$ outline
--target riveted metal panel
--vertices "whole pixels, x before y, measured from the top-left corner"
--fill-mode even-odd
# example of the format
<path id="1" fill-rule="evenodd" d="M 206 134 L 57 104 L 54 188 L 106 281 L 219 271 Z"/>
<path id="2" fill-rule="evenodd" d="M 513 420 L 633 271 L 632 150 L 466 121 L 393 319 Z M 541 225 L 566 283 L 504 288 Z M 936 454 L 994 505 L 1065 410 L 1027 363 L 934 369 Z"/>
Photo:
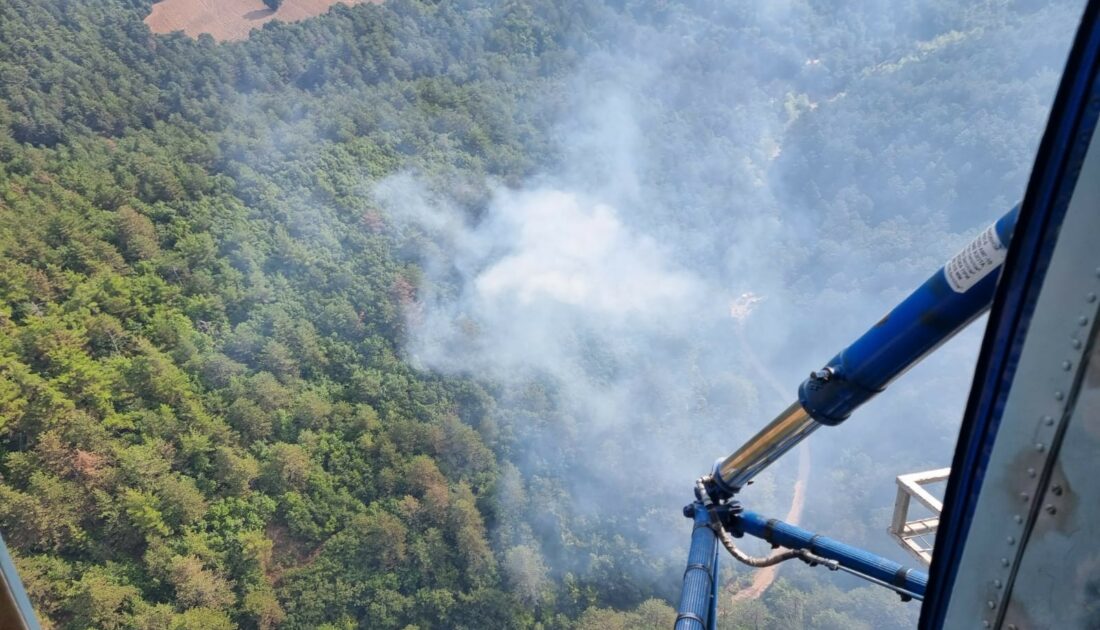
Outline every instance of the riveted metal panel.
<path id="1" fill-rule="evenodd" d="M 1100 603 L 1100 399 L 1100 357 L 1090 353 L 1095 346 L 1100 285 L 1100 152 L 1095 142 L 1090 146 L 1045 276 L 997 434 L 946 615 L 944 627 L 1100 628 L 1100 614 L 1095 609 Z"/>
<path id="2" fill-rule="evenodd" d="M 1056 455 L 1049 461 L 1050 469 L 1044 470 L 1035 505 L 1038 509 L 1028 531 L 1005 608 L 1003 626 L 1020 628 L 1100 628 L 1100 505 L 1097 480 L 1100 475 L 1100 348 L 1094 333 L 1084 373 L 1069 415 L 1055 439 Z"/>

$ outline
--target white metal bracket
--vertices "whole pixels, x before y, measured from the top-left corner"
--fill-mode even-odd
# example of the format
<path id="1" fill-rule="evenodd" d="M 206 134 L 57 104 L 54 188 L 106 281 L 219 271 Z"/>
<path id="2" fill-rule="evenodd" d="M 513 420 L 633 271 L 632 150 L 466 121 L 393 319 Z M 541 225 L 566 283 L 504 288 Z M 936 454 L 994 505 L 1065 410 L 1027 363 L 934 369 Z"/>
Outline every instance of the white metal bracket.
<path id="1" fill-rule="evenodd" d="M 901 475 L 896 478 L 898 487 L 893 517 L 889 530 L 890 535 L 904 548 L 926 566 L 930 565 L 935 534 L 938 527 L 939 517 L 942 510 L 942 501 L 931 494 L 924 486 L 945 481 L 950 473 L 950 467 L 930 471 Z M 910 520 L 909 515 L 911 499 L 914 498 L 929 511 L 930 515 Z"/>

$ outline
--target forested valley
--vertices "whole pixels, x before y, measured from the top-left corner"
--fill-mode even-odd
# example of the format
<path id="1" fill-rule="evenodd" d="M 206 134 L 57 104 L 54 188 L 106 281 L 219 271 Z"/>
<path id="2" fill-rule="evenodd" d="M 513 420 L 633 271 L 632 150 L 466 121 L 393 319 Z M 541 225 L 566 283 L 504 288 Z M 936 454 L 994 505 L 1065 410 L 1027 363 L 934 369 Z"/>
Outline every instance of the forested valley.
<path id="1" fill-rule="evenodd" d="M 812 367 L 1020 196 L 1076 18 L 1076 8 L 1021 1 L 973 6 L 834 7 L 796 1 L 775 16 L 749 3 L 612 0 L 398 0 L 344 7 L 293 25 L 270 22 L 240 43 L 149 32 L 150 0 L 3 0 L 0 4 L 0 529 L 46 628 L 116 630 L 535 628 L 671 628 L 690 525 L 679 513 L 698 474 L 778 408 L 745 361 L 723 303 L 710 315 L 700 296 L 768 287 L 763 316 L 835 321 L 839 336 L 746 323 L 747 334 L 783 378 Z M 573 364 L 539 364 L 515 378 L 490 371 L 501 355 L 488 331 L 533 321 L 526 310 L 487 316 L 465 301 L 469 272 L 508 255 L 483 232 L 465 233 L 468 243 L 439 240 L 439 218 L 408 207 L 442 206 L 463 225 L 563 197 L 522 191 L 567 180 L 578 185 L 615 181 L 618 212 L 577 210 L 584 219 L 661 238 L 621 237 L 638 253 L 615 263 L 673 281 L 663 293 L 634 284 L 587 329 L 565 317 L 529 350 L 547 355 L 560 338 Z M 948 459 L 966 382 L 931 401 L 916 386 L 892 401 L 931 424 L 897 436 L 897 453 L 875 460 L 865 438 L 839 437 L 818 458 L 808 521 L 831 534 L 883 551 L 893 476 Z M 722 628 L 888 628 L 912 626 L 917 610 L 888 592 L 793 567 L 760 599 L 729 603 L 752 573 L 730 566 L 723 589 Z M 764 475 L 753 491 L 762 505 L 779 511 L 789 498 L 791 475 Z M 615 310 L 641 293 L 670 306 L 657 317 Z M 630 136 L 633 149 L 608 158 L 601 147 Z M 621 88 L 639 95 L 629 107 L 616 100 Z M 574 123 L 577 110 L 609 117 Z M 850 250 L 866 273 L 843 266 Z M 586 93 L 586 81 L 617 89 Z"/>

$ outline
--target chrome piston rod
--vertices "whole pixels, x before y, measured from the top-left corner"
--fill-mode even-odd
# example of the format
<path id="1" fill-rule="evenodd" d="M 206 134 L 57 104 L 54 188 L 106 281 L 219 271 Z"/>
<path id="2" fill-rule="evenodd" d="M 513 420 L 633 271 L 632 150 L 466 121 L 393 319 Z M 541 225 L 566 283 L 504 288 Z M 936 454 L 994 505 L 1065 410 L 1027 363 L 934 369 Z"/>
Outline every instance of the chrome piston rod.
<path id="1" fill-rule="evenodd" d="M 715 483 L 725 487 L 726 491 L 731 495 L 746 484 L 765 468 L 801 441 L 821 425 L 806 410 L 799 401 L 795 401 L 754 436 L 733 453 L 716 463 L 713 475 Z"/>

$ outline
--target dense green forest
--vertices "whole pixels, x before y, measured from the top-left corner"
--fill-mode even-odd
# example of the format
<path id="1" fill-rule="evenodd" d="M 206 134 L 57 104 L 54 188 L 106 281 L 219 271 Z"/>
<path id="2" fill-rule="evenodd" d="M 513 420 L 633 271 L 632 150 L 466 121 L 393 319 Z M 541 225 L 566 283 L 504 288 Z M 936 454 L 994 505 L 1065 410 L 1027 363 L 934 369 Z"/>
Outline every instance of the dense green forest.
<path id="1" fill-rule="evenodd" d="M 270 23 L 242 43 L 153 35 L 142 22 L 149 0 L 4 0 L 0 10 L 0 525 L 41 619 L 50 628 L 213 630 L 224 628 L 666 628 L 672 624 L 687 523 L 652 496 L 665 490 L 635 486 L 603 513 L 574 509 L 574 489 L 561 470 L 596 466 L 583 448 L 566 440 L 545 451 L 545 435 L 574 435 L 552 381 L 535 379 L 520 386 L 418 368 L 405 353 L 422 290 L 449 290 L 424 274 L 422 253 L 435 247 L 424 231 L 405 225 L 371 195 L 373 183 L 408 172 L 473 217 L 484 211 L 495 185 L 515 186 L 571 156 L 554 137 L 573 102 L 573 79 L 587 57 L 634 33 L 700 19 L 752 28 L 748 16 L 729 16 L 723 2 L 656 3 L 538 0 L 518 2 L 398 0 L 346 7 L 298 24 Z M 836 585 L 799 572 L 781 580 L 761 599 L 723 608 L 723 627 L 885 628 L 911 624 L 913 612 L 883 590 Z M 876 204 L 839 186 L 871 178 L 871 135 L 831 136 L 828 124 L 887 127 L 886 121 L 836 122 L 843 113 L 803 121 L 802 147 L 786 147 L 776 179 L 815 184 L 789 187 L 790 203 L 822 204 L 822 213 L 867 203 L 880 208 L 924 186 L 898 179 Z M 1020 179 L 1037 130 L 1022 140 L 1003 138 L 1011 113 L 994 114 L 936 169 L 948 170 L 999 144 L 985 179 Z M 712 401 L 684 405 L 715 427 L 737 406 L 739 427 L 749 427 L 770 409 L 733 370 L 711 380 Z M 687 140 L 691 129 L 739 111 L 718 108 L 680 119 L 670 113 L 695 94 L 663 95 L 669 136 L 646 141 L 670 144 Z M 789 43 L 776 42 L 759 73 L 798 76 Z M 680 232 L 732 220 L 681 208 Z M 694 208 L 730 194 L 719 176 L 693 194 Z M 892 152 L 884 167 L 895 173 L 927 157 L 916 142 L 912 154 Z M 955 194 L 969 201 L 985 194 L 980 174 L 961 181 Z M 715 58 L 741 33 L 731 28 L 707 34 Z M 843 509 L 859 515 L 882 506 L 863 495 L 845 499 Z M 932 35 L 952 24 L 938 8 L 919 28 Z M 860 540 L 871 527 L 855 517 L 838 527 Z M 1041 10 L 1023 3 L 1011 9 L 1016 27 Z M 911 123 L 952 142 L 962 130 Z M 790 126 L 809 105 L 795 98 L 785 106 Z M 815 86 L 822 100 L 848 87 L 825 81 Z M 615 362 L 596 359 L 591 373 L 610 378 Z M 758 495 L 774 499 L 783 492 L 764 477 Z M 863 58 L 874 59 L 887 45 L 864 41 Z M 874 466 L 850 452 L 853 476 Z M 685 74 L 702 82 L 710 75 L 687 61 Z M 669 176 L 661 184 L 678 193 L 685 180 Z M 820 169 L 814 157 L 849 155 Z M 1058 73 L 1035 68 L 1048 88 Z M 986 201 L 995 208 L 1015 193 Z"/>
<path id="2" fill-rule="evenodd" d="M 2 56 L 0 271 L 0 415 L 5 442 L 0 523 L 43 621 L 66 628 L 476 627 L 566 626 L 599 598 L 583 583 L 544 592 L 541 561 L 515 546 L 506 553 L 531 573 L 527 583 L 507 584 L 486 531 L 495 519 L 492 497 L 501 477 L 502 438 L 483 422 L 492 399 L 476 385 L 413 372 L 398 356 L 404 326 L 401 308 L 415 293 L 417 270 L 398 261 L 385 234 L 385 219 L 364 201 L 363 182 L 408 164 L 519 176 L 539 157 L 531 122 L 513 119 L 511 75 L 526 75 L 533 84 L 565 68 L 569 60 L 539 59 L 536 48 L 555 48 L 552 33 L 566 33 L 577 9 L 545 2 L 538 20 L 513 7 L 528 29 L 490 32 L 455 51 L 432 32 L 480 29 L 477 6 L 439 7 L 404 1 L 334 13 L 305 25 L 269 27 L 242 46 L 151 35 L 141 21 L 147 3 L 6 2 L 0 9 Z M 653 603 L 636 614 L 667 626 L 667 606 Z"/>

